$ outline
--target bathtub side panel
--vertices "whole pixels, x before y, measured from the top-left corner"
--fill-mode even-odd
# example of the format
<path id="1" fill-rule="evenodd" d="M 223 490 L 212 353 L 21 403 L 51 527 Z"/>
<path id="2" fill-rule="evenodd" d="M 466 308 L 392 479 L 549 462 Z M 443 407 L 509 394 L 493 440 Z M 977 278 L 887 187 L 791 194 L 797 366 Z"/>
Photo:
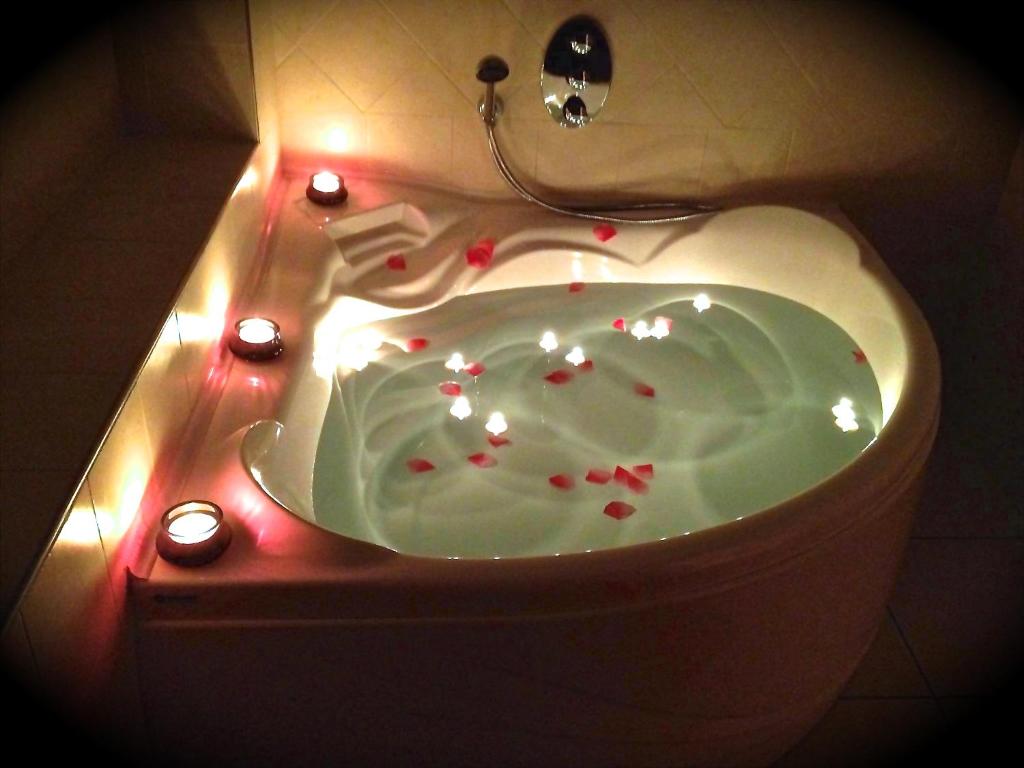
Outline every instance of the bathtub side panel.
<path id="1" fill-rule="evenodd" d="M 482 622 L 148 622 L 139 627 L 143 688 L 159 747 L 171 753 L 215 757 L 229 754 L 251 765 L 309 764 L 327 754 L 349 764 L 408 765 L 494 764 L 531 766 L 568 764 L 649 766 L 674 765 L 711 766 L 768 765 L 799 739 L 831 705 L 870 645 L 879 624 L 907 542 L 919 483 L 916 477 L 903 490 L 847 528 L 812 549 L 779 560 L 779 565 L 715 590 L 651 605 L 575 618 Z"/>

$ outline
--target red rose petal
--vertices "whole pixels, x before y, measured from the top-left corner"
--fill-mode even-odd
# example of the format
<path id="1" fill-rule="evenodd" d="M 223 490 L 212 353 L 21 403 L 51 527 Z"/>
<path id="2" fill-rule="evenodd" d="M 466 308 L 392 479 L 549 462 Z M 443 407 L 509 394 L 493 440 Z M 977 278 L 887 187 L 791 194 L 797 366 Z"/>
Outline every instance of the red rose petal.
<path id="1" fill-rule="evenodd" d="M 621 520 L 631 515 L 636 511 L 635 507 L 621 501 L 613 501 L 605 506 L 603 513 L 615 519 Z"/>
<path id="2" fill-rule="evenodd" d="M 634 383 L 634 390 L 638 395 L 651 398 L 655 397 L 655 389 L 648 385 L 640 382 Z"/>
<path id="3" fill-rule="evenodd" d="M 634 465 L 632 468 L 632 472 L 638 477 L 646 479 L 650 479 L 654 477 L 654 471 L 653 464 L 645 464 L 641 465 Z"/>
<path id="4" fill-rule="evenodd" d="M 613 477 L 617 484 L 628 487 L 630 480 L 634 479 L 632 474 L 628 470 L 618 465 L 615 468 Z"/>
<path id="5" fill-rule="evenodd" d="M 406 463 L 409 470 L 414 473 L 418 473 L 430 471 L 435 469 L 435 467 L 430 461 L 420 458 L 411 458 Z"/>
<path id="6" fill-rule="evenodd" d="M 598 484 L 606 484 L 612 479 L 612 473 L 601 469 L 590 469 L 585 478 L 587 482 Z"/>
<path id="7" fill-rule="evenodd" d="M 625 332 L 626 329 L 625 324 L 625 319 L 621 317 L 614 320 L 612 324 L 613 328 L 617 329 L 617 330 Z"/>
<path id="8" fill-rule="evenodd" d="M 552 384 L 559 385 L 566 383 L 573 378 L 573 374 L 570 372 L 563 369 L 559 369 L 546 375 L 544 378 Z"/>
<path id="9" fill-rule="evenodd" d="M 477 377 L 483 373 L 486 369 L 482 363 L 476 362 L 471 362 L 463 367 L 463 371 L 472 376 Z"/>
<path id="10" fill-rule="evenodd" d="M 594 364 L 592 360 L 587 359 L 577 367 L 577 370 L 584 372 L 588 372 L 594 369 Z"/>
<path id="11" fill-rule="evenodd" d="M 479 269 L 483 269 L 489 266 L 493 257 L 493 251 L 476 245 L 470 248 L 466 252 L 466 261 L 469 266 Z"/>
<path id="12" fill-rule="evenodd" d="M 485 251 L 490 255 L 493 255 L 495 245 L 495 241 L 490 238 L 481 238 L 474 246 Z"/>
<path id="13" fill-rule="evenodd" d="M 509 439 L 500 436 L 494 435 L 489 435 L 487 439 L 490 444 L 494 447 L 500 447 L 507 444 L 511 442 Z"/>
<path id="14" fill-rule="evenodd" d="M 485 453 L 477 453 L 467 457 L 467 460 L 472 463 L 481 468 L 490 468 L 497 464 L 497 460 L 489 454 Z"/>
<path id="15" fill-rule="evenodd" d="M 462 393 L 461 387 L 457 382 L 447 381 L 439 384 L 439 390 L 442 394 L 450 396 L 458 396 Z"/>
<path id="16" fill-rule="evenodd" d="M 605 242 L 613 237 L 618 233 L 615 227 L 607 223 L 603 223 L 593 227 L 593 232 L 599 241 Z"/>
<path id="17" fill-rule="evenodd" d="M 855 362 L 859 364 L 864 363 L 867 361 L 866 355 L 861 350 L 857 349 L 852 351 Z"/>
<path id="18" fill-rule="evenodd" d="M 568 289 L 570 293 L 581 292 L 585 287 L 585 283 L 581 282 L 570 282 Z"/>
<path id="19" fill-rule="evenodd" d="M 425 338 L 414 338 L 407 341 L 406 346 L 407 351 L 412 352 L 424 349 L 429 345 L 429 340 Z"/>
<path id="20" fill-rule="evenodd" d="M 648 493 L 649 487 L 647 483 L 638 477 L 630 476 L 627 485 L 628 489 L 634 493 L 643 495 Z"/>
<path id="21" fill-rule="evenodd" d="M 564 474 L 558 474 L 548 478 L 550 484 L 562 490 L 571 490 L 575 484 L 572 476 Z"/>
<path id="22" fill-rule="evenodd" d="M 386 265 L 388 269 L 396 271 L 402 271 L 406 270 L 406 263 L 403 255 L 395 254 L 388 257 L 386 261 Z"/>

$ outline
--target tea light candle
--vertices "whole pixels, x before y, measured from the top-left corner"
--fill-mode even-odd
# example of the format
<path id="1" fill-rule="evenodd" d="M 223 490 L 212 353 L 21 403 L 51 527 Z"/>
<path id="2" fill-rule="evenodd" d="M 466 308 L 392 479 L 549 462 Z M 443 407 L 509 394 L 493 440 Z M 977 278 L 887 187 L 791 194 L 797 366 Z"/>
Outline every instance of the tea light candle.
<path id="1" fill-rule="evenodd" d="M 581 347 L 576 346 L 565 356 L 565 360 L 575 366 L 581 365 L 586 359 Z"/>
<path id="2" fill-rule="evenodd" d="M 319 205 L 335 205 L 344 201 L 347 197 L 348 192 L 340 175 L 327 171 L 321 171 L 311 176 L 306 191 L 306 195 L 309 200 Z"/>
<path id="3" fill-rule="evenodd" d="M 201 542 L 209 538 L 216 532 L 219 522 L 216 516 L 203 509 L 197 509 L 193 511 L 185 512 L 170 520 L 167 529 L 172 540 L 182 544 L 193 544 Z"/>
<path id="4" fill-rule="evenodd" d="M 460 396 L 455 399 L 453 404 L 449 410 L 450 414 L 461 421 L 469 417 L 472 413 L 472 408 L 467 397 L 465 396 Z"/>
<path id="5" fill-rule="evenodd" d="M 650 337 L 651 333 L 646 321 L 638 320 L 634 325 L 630 332 L 636 339 L 641 340 Z"/>
<path id="6" fill-rule="evenodd" d="M 192 500 L 175 505 L 163 514 L 156 544 L 158 553 L 162 558 L 177 565 L 194 566 L 208 563 L 220 556 L 230 543 L 231 529 L 224 520 L 221 508 L 210 501 Z"/>
<path id="7" fill-rule="evenodd" d="M 464 358 L 460 353 L 456 352 L 455 351 L 445 364 L 446 368 L 454 372 L 462 371 L 466 365 Z"/>
<path id="8" fill-rule="evenodd" d="M 508 430 L 508 424 L 502 412 L 493 412 L 485 425 L 485 429 L 493 435 L 497 436 Z"/>
<path id="9" fill-rule="evenodd" d="M 539 343 L 540 347 L 549 353 L 557 349 L 558 345 L 557 339 L 553 331 L 545 331 Z"/>
<path id="10" fill-rule="evenodd" d="M 283 350 L 279 326 L 271 320 L 259 317 L 241 318 L 235 325 L 235 333 L 229 342 L 229 347 L 235 355 L 251 361 L 263 361 L 276 358 Z"/>

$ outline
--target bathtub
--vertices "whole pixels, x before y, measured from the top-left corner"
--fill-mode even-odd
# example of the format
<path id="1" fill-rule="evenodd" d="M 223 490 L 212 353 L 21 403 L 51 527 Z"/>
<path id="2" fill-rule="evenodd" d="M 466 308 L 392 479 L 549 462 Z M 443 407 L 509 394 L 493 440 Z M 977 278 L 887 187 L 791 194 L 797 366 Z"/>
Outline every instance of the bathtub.
<path id="1" fill-rule="evenodd" d="M 931 334 L 921 314 L 869 244 L 837 210 L 752 205 L 676 225 L 622 227 L 611 241 L 596 240 L 591 223 L 571 221 L 515 204 L 466 199 L 437 190 L 373 181 L 353 181 L 344 209 L 318 209 L 302 199 L 302 180 L 293 181 L 274 231 L 269 260 L 247 308 L 280 324 L 286 352 L 272 364 L 233 361 L 209 427 L 192 447 L 174 486 L 183 498 L 211 498 L 222 506 L 236 534 L 229 550 L 212 565 L 188 570 L 157 560 L 130 580 L 143 696 L 149 727 L 161 750 L 255 764 L 703 766 L 767 766 L 793 746 L 831 706 L 873 641 L 902 560 L 924 467 L 938 423 L 939 364 Z M 852 461 L 823 481 L 751 515 L 657 540 L 541 556 L 445 557 L 403 552 L 320 527 L 312 500 L 313 470 L 346 330 L 366 322 L 412 314 L 462 296 L 520 287 L 574 282 L 692 283 L 757 289 L 807 305 L 842 326 L 872 364 L 882 401 L 878 437 Z M 398 250 L 427 254 L 424 268 L 401 275 L 380 267 Z M 473 269 L 462 256 L 481 237 L 494 238 L 494 261 L 485 269 Z"/>

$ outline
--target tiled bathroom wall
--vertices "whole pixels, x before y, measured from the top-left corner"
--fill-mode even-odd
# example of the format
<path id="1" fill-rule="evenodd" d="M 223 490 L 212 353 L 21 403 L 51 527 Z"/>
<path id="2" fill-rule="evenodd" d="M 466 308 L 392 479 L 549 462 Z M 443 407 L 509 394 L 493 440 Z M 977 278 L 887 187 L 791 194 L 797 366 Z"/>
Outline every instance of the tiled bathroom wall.
<path id="1" fill-rule="evenodd" d="M 739 198 L 769 191 L 790 194 L 850 193 L 889 175 L 940 180 L 948 175 L 970 177 L 981 153 L 1013 150 L 988 146 L 990 137 L 1006 126 L 992 125 L 992 92 L 972 65 L 877 3 L 795 3 L 778 0 L 444 0 L 426 3 L 410 0 L 274 0 L 275 49 L 285 155 L 294 165 L 334 153 L 355 167 L 415 177 L 482 193 L 510 194 L 493 170 L 475 107 L 484 90 L 475 78 L 476 62 L 492 52 L 507 59 L 512 75 L 497 88 L 507 110 L 499 122 L 499 139 L 516 168 L 535 184 L 568 193 L 621 191 Z M 606 28 L 612 49 L 614 73 L 607 105 L 592 125 L 580 130 L 561 129 L 547 114 L 540 99 L 539 74 L 544 48 L 558 24 L 580 11 L 595 16 Z"/>
<path id="2" fill-rule="evenodd" d="M 495 129 L 500 146 L 526 186 L 564 202 L 698 196 L 728 204 L 822 201 L 837 203 L 867 236 L 933 323 L 942 351 L 956 347 L 959 320 L 948 308 L 963 304 L 963 286 L 973 284 L 977 250 L 994 215 L 1023 125 L 1020 104 L 1004 84 L 953 43 L 926 28 L 924 20 L 898 15 L 891 4 L 850 1 L 729 0 L 327 0 L 272 0 L 276 71 L 284 165 L 299 172 L 330 163 L 345 172 L 394 175 L 486 195 L 514 197 L 494 169 L 476 107 L 484 88 L 475 78 L 476 64 L 488 53 L 505 57 L 512 72 L 496 89 L 506 108 Z M 557 126 L 542 106 L 539 77 L 544 48 L 557 26 L 577 12 L 595 16 L 607 30 L 613 57 L 613 78 L 606 106 L 589 126 L 573 130 Z"/>
<path id="3" fill-rule="evenodd" d="M 120 134 L 120 120 L 117 77 L 110 27 L 102 24 L 91 37 L 76 42 L 59 59 L 39 68 L 29 80 L 16 84 L 0 101 L 0 266 L 10 263 L 46 222 L 47 216 L 60 206 L 68 191 L 82 184 L 112 150 Z M 81 92 L 90 94 L 88 101 L 79 98 Z M 75 72 L 75 79 L 66 78 L 67 72 Z"/>
<path id="4" fill-rule="evenodd" d="M 189 429 L 202 429 L 204 415 L 194 409 L 198 398 L 215 399 L 220 371 L 229 364 L 220 345 L 223 330 L 254 268 L 277 157 L 271 147 L 263 145 L 256 151 L 220 215 L 139 374 L 111 425 L 56 537 L 20 603 L 3 637 L 5 661 L 14 664 L 22 677 L 54 700 L 77 723 L 104 735 L 116 731 L 119 746 L 130 749 L 143 742 L 143 723 L 136 685 L 127 603 L 130 572 L 143 573 L 152 555 L 152 527 L 162 510 L 174 500 L 175 486 L 162 470 L 176 457 L 176 449 Z"/>
<path id="5" fill-rule="evenodd" d="M 143 137 L 116 128 L 106 152 L 81 185 L 62 189 L 77 200 L 74 217 L 60 204 L 45 208 L 45 227 L 37 227 L 4 269 L 3 306 L 3 542 L 5 565 L 5 615 L 11 588 L 31 576 L 0 637 L 4 665 L 74 724 L 111 739 L 130 752 L 144 741 L 144 719 L 138 695 L 127 598 L 131 573 L 144 573 L 152 551 L 152 524 L 176 493 L 164 469 L 172 461 L 185 433 L 206 423 L 195 403 L 215 398 L 220 373 L 227 364 L 221 334 L 254 276 L 278 162 L 270 64 L 249 54 L 249 7 L 243 2 L 221 2 L 219 11 L 201 3 L 177 3 L 179 15 L 224 36 L 230 20 L 246 60 L 247 81 L 232 97 L 253 107 L 234 128 L 249 139 L 230 142 L 209 123 L 206 136 L 182 136 L 171 119 L 150 123 Z M 73 112 L 94 85 L 64 67 L 44 97 L 63 99 L 62 108 Z M 209 113 L 222 115 L 222 92 L 208 93 L 200 80 L 191 84 L 190 106 L 171 92 L 164 104 L 190 110 L 208 96 Z M 60 158 L 59 133 L 36 133 L 8 148 Z M 267 126 L 255 151 L 255 91 L 262 90 L 261 116 Z M 17 117 L 27 124 L 41 116 L 36 102 L 21 103 Z M 99 43 L 108 62 L 115 60 L 109 33 Z M 253 37 L 269 37 L 269 26 L 253 22 Z M 59 522 L 50 547 L 45 544 Z"/>
<path id="6" fill-rule="evenodd" d="M 113 20 L 114 46 L 120 78 L 121 107 L 129 133 L 166 134 L 243 139 L 256 135 L 256 109 L 248 29 L 244 23 L 247 11 L 247 0 L 152 0 L 128 5 Z"/>

